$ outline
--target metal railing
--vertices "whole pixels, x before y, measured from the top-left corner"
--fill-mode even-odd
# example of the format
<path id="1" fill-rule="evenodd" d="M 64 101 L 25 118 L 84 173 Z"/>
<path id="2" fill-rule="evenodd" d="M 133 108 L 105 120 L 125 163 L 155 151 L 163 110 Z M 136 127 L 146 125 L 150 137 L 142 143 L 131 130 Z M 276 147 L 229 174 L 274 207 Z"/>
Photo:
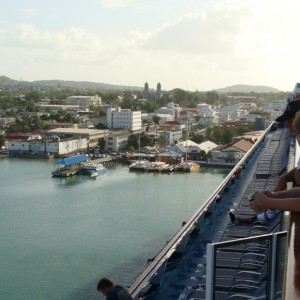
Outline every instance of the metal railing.
<path id="1" fill-rule="evenodd" d="M 215 300 L 216 262 L 216 254 L 217 250 L 227 247 L 250 243 L 266 241 L 267 240 L 269 244 L 267 256 L 268 266 L 267 280 L 267 284 L 266 293 L 267 297 L 264 296 L 263 299 L 268 299 L 272 300 L 275 299 L 276 290 L 275 289 L 277 262 L 276 258 L 278 253 L 278 238 L 287 236 L 287 231 L 283 231 L 281 232 L 273 233 L 239 239 L 234 239 L 236 240 L 222 242 L 212 243 L 207 245 L 207 255 L 206 278 L 206 300 Z M 256 298 L 259 299 L 260 295 Z"/>
<path id="2" fill-rule="evenodd" d="M 264 133 L 238 163 L 226 177 L 224 180 L 217 188 L 207 200 L 194 214 L 157 255 L 144 271 L 135 281 L 131 286 L 129 290 L 134 299 L 138 296 L 139 292 L 145 287 L 150 284 L 155 284 L 160 285 L 168 260 L 175 251 L 180 248 L 183 248 L 186 243 L 190 233 L 193 228 L 198 226 L 200 222 L 202 222 L 204 216 L 211 206 L 214 205 L 226 189 L 231 183 L 237 170 L 246 165 L 264 141 L 266 137 L 272 129 L 273 123 L 266 129 Z"/>

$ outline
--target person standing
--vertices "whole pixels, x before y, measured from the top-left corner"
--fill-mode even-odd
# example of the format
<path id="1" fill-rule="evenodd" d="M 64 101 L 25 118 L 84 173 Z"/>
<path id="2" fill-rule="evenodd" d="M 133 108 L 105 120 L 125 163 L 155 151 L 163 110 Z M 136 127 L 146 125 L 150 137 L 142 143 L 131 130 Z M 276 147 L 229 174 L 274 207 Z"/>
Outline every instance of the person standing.
<path id="1" fill-rule="evenodd" d="M 106 295 L 106 300 L 133 300 L 133 299 L 127 290 L 123 287 L 119 285 L 115 285 L 113 282 L 106 278 L 101 278 L 97 285 L 97 291 L 101 292 L 105 297 Z"/>
<path id="2" fill-rule="evenodd" d="M 296 113 L 300 110 L 300 99 L 298 99 L 288 103 L 285 110 L 283 114 L 276 119 L 276 121 L 280 123 L 284 123 L 284 126 L 290 130 L 293 135 L 295 134 L 295 127 L 294 129 L 295 124 L 294 122 Z M 300 184 L 300 159 L 299 159 L 297 167 L 294 168 L 285 174 L 280 176 L 278 181 L 274 189 L 275 192 L 280 191 L 282 191 L 287 189 L 287 183 L 289 182 L 293 182 L 294 186 L 299 186 Z"/>

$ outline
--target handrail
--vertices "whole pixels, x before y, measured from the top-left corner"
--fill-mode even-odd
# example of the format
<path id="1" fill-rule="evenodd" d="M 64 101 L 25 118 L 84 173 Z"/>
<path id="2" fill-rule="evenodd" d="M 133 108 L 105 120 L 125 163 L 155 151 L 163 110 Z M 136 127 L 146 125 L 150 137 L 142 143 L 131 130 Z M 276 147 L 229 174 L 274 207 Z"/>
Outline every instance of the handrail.
<path id="1" fill-rule="evenodd" d="M 207 245 L 207 256 L 206 279 L 206 300 L 215 300 L 215 275 L 216 253 L 217 249 L 223 248 L 225 247 L 243 244 L 247 243 L 258 242 L 266 240 L 271 240 L 271 246 L 267 248 L 269 249 L 269 253 L 266 257 L 270 257 L 270 283 L 268 293 L 270 295 L 270 299 L 274 299 L 275 289 L 275 274 L 276 264 L 277 250 L 278 237 L 283 237 L 287 236 L 287 231 L 283 231 L 279 232 L 261 235 L 257 236 L 244 238 L 227 241 L 212 243 Z"/>
<path id="2" fill-rule="evenodd" d="M 226 177 L 220 185 L 216 189 L 208 199 L 191 217 L 185 224 L 173 237 L 161 251 L 157 255 L 151 263 L 147 267 L 143 272 L 135 281 L 130 287 L 129 290 L 133 297 L 136 297 L 141 289 L 148 283 L 151 278 L 155 273 L 172 254 L 185 236 L 187 236 L 194 225 L 198 220 L 208 209 L 211 204 L 218 198 L 221 193 L 225 188 L 232 178 L 235 172 L 242 166 L 243 166 L 247 159 L 250 158 L 264 140 L 266 136 L 271 130 L 273 126 L 274 122 L 272 122 L 262 135 Z"/>

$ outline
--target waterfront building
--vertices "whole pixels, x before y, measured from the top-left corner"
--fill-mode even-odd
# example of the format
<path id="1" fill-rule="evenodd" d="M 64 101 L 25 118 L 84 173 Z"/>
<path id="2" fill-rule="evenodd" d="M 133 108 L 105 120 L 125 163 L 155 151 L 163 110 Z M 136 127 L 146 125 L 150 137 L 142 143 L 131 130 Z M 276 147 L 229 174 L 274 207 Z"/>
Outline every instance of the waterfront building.
<path id="1" fill-rule="evenodd" d="M 88 147 L 93 147 L 97 146 L 99 139 L 99 138 L 103 138 L 108 135 L 108 130 L 91 129 L 83 128 L 55 128 L 57 129 L 52 129 L 48 131 L 48 135 L 63 138 L 86 138 L 88 141 Z"/>
<path id="2" fill-rule="evenodd" d="M 8 152 L 10 156 L 24 156 L 39 157 L 56 156 L 67 155 L 75 153 L 79 151 L 87 149 L 88 142 L 86 138 L 81 138 L 73 139 L 71 138 L 67 139 L 63 139 L 57 138 L 47 139 L 43 138 L 44 139 L 23 140 L 13 139 L 8 139 Z"/>
<path id="3" fill-rule="evenodd" d="M 120 130 L 113 132 L 114 131 L 109 131 L 109 133 L 104 137 L 105 143 L 105 151 L 112 152 L 119 152 L 127 148 L 128 142 L 128 138 L 131 134 L 132 133 L 127 130 Z"/>
<path id="4" fill-rule="evenodd" d="M 217 144 L 212 142 L 208 140 L 208 141 L 203 142 L 199 144 L 200 149 L 206 152 L 206 154 L 210 151 L 217 148 L 218 146 Z"/>
<path id="5" fill-rule="evenodd" d="M 161 147 L 162 146 L 170 146 L 174 144 L 182 139 L 182 132 L 181 130 L 173 129 L 162 129 L 162 126 L 160 129 L 156 130 L 158 141 Z"/>
<path id="6" fill-rule="evenodd" d="M 223 147 L 218 150 L 214 150 L 210 151 L 210 155 L 213 162 L 228 163 L 236 163 L 252 148 L 253 144 L 251 141 L 242 139 L 237 142 L 234 143 Z"/>
<path id="7" fill-rule="evenodd" d="M 141 118 L 141 111 L 133 111 L 129 109 L 121 109 L 119 106 L 116 110 L 116 108 L 109 108 L 107 111 L 107 127 L 109 128 L 122 129 L 127 129 L 131 131 L 138 131 L 142 129 Z"/>

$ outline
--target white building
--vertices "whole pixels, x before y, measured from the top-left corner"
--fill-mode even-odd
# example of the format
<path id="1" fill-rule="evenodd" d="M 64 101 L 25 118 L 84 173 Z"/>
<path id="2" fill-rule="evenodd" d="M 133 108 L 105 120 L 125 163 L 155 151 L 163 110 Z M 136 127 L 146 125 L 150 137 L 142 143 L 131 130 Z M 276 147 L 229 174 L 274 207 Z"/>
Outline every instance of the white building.
<path id="1" fill-rule="evenodd" d="M 223 122 L 232 121 L 238 120 L 241 115 L 241 110 L 239 105 L 229 105 L 231 106 L 226 106 L 222 108 L 222 109 L 219 113 L 218 118 L 219 116 L 219 122 Z"/>
<path id="2" fill-rule="evenodd" d="M 208 140 L 208 141 L 203 142 L 199 144 L 199 146 L 201 149 L 202 150 L 206 152 L 207 153 L 212 150 L 218 147 L 218 145 L 217 144 L 212 142 Z"/>
<path id="3" fill-rule="evenodd" d="M 206 114 L 204 113 L 209 112 L 213 111 L 211 105 L 210 105 L 206 103 L 199 103 L 201 104 L 197 104 L 196 108 L 197 112 L 197 114 Z"/>
<path id="4" fill-rule="evenodd" d="M 101 105 L 102 101 L 101 97 L 100 97 L 96 95 L 94 96 L 70 96 L 65 99 L 64 102 L 69 105 L 77 105 L 81 107 L 85 107 L 94 106 L 98 107 Z"/>
<path id="5" fill-rule="evenodd" d="M 132 111 L 129 109 L 121 109 L 120 107 L 116 109 L 114 108 L 109 108 L 107 111 L 107 127 L 110 128 L 117 128 L 121 129 L 122 128 L 127 129 L 131 131 L 137 131 L 141 130 L 142 126 L 141 117 L 141 111 Z"/>
<path id="6" fill-rule="evenodd" d="M 169 102 L 166 107 L 160 107 L 160 108 L 155 110 L 154 113 L 159 114 L 167 114 L 172 115 L 175 119 L 176 120 L 179 116 L 179 114 L 182 109 L 179 105 L 172 102 Z"/>
<path id="7" fill-rule="evenodd" d="M 201 104 L 197 104 L 196 111 L 197 109 L 197 114 L 199 118 L 198 120 L 198 124 L 200 124 L 204 126 L 207 126 L 213 124 L 218 124 L 218 119 L 217 112 L 213 109 L 211 105 L 204 103 L 199 103 Z"/>
<path id="8" fill-rule="evenodd" d="M 115 133 L 111 133 L 103 139 L 105 139 L 105 150 L 111 152 L 117 152 L 121 151 L 126 148 L 127 148 L 128 142 L 128 137 L 132 134 L 128 132 L 130 131 L 121 131 L 123 132 Z"/>
<path id="9" fill-rule="evenodd" d="M 49 140 L 45 139 L 41 140 L 8 140 L 8 147 L 9 155 L 30 155 L 34 156 L 51 155 L 57 156 L 74 153 L 78 151 L 87 149 L 88 143 L 87 139 L 83 138 L 62 140 L 58 138 L 59 139 L 53 139 Z"/>
<path id="10" fill-rule="evenodd" d="M 170 114 L 166 114 L 150 113 L 143 113 L 142 116 L 142 120 L 146 120 L 150 122 L 154 121 L 153 120 L 153 116 L 155 116 L 159 117 L 159 125 L 165 124 L 167 122 L 174 121 L 174 116 Z"/>
<path id="11" fill-rule="evenodd" d="M 272 110 L 279 111 L 281 112 L 285 110 L 287 104 L 286 100 L 284 100 L 280 102 L 266 102 L 265 107 L 266 110 Z"/>

